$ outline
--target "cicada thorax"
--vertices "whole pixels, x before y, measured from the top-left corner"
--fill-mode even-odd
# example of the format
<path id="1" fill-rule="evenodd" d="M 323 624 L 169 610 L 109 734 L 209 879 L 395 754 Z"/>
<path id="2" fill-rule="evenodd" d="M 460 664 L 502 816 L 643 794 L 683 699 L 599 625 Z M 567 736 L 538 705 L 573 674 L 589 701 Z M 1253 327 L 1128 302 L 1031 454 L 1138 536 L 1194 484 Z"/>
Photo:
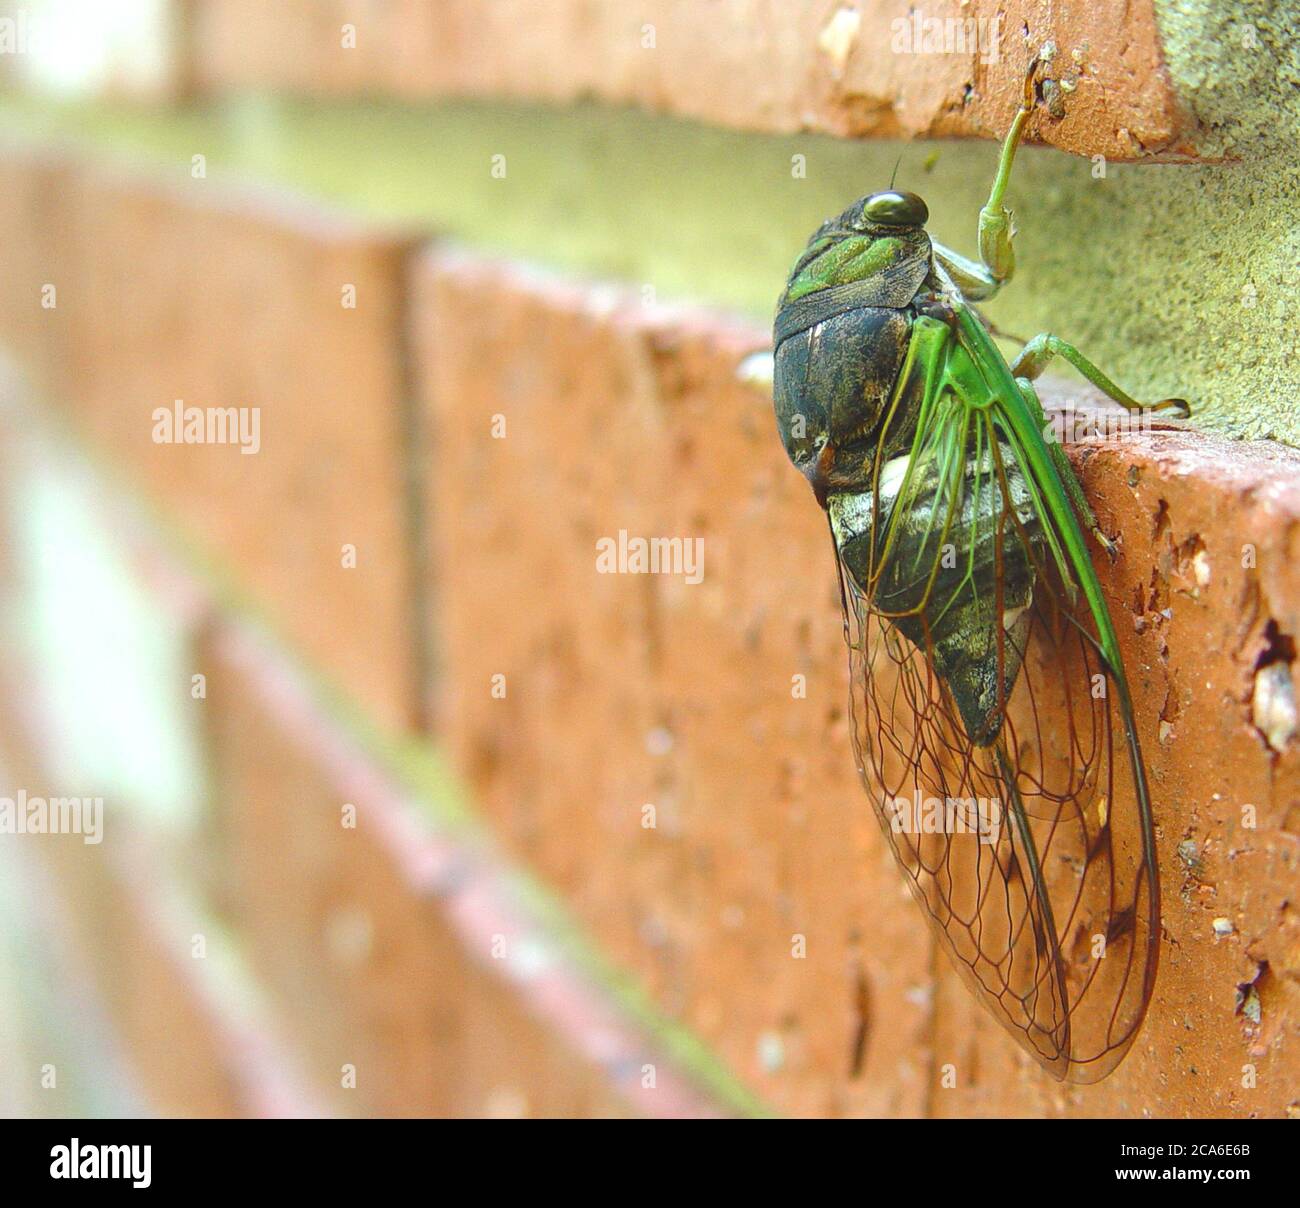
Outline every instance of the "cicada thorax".
<path id="1" fill-rule="evenodd" d="M 829 491 L 859 482 L 875 451 L 875 437 L 905 358 L 913 319 L 912 303 L 931 270 L 931 247 L 924 230 L 882 233 L 860 230 L 852 224 L 860 204 L 818 230 L 795 266 L 780 301 L 774 329 L 774 400 L 779 430 L 789 457 L 809 479 L 823 505 Z"/>
<path id="2" fill-rule="evenodd" d="M 926 654 L 939 678 L 948 686 L 970 741 L 984 747 L 997 739 L 1020 667 L 1028 635 L 1037 564 L 1041 561 L 1043 534 L 1025 479 L 1007 447 L 977 449 L 973 441 L 965 459 L 944 471 L 933 457 L 916 464 L 906 455 L 888 459 L 880 468 L 877 490 L 836 492 L 827 500 L 832 528 L 843 565 L 875 613 Z"/>

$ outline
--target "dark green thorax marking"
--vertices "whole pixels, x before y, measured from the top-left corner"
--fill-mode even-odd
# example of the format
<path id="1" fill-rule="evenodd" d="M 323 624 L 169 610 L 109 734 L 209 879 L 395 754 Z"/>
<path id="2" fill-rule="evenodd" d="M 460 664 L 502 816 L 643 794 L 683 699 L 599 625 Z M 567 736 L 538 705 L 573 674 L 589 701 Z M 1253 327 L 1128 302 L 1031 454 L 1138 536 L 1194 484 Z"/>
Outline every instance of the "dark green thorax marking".
<path id="1" fill-rule="evenodd" d="M 781 304 L 795 301 L 813 292 L 831 286 L 868 280 L 891 271 L 915 259 L 919 250 L 915 237 L 897 234 L 881 235 L 855 233 L 842 238 L 826 237 L 811 245 L 796 268 L 782 297 Z"/>
<path id="2" fill-rule="evenodd" d="M 863 305 L 907 307 L 930 269 L 932 245 L 923 227 L 903 229 L 876 224 L 862 217 L 866 198 L 853 203 L 842 214 L 824 223 L 808 242 L 792 270 L 778 304 L 778 314 L 788 306 L 821 291 L 850 285 L 862 288 Z"/>

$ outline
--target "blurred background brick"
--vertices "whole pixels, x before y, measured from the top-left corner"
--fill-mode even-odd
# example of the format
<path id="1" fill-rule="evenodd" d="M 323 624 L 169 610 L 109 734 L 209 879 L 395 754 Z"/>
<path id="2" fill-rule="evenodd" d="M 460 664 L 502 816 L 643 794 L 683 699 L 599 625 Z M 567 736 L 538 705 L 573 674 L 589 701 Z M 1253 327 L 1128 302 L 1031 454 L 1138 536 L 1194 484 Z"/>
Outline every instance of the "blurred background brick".
<path id="1" fill-rule="evenodd" d="M 292 1024 L 313 1083 L 339 1115 L 503 1115 L 588 1116 L 626 1115 L 630 1108 L 604 1087 L 600 1076 L 528 1014 L 508 985 L 465 953 L 441 916 L 438 903 L 409 881 L 383 844 L 373 802 L 344 800 L 339 786 L 295 731 L 312 720 L 285 718 L 286 702 L 265 701 L 266 689 L 232 658 L 219 639 L 208 643 L 201 661 L 211 668 L 209 710 L 218 791 L 229 809 L 220 822 L 220 842 L 231 926 L 251 938 L 250 960 Z M 355 1067 L 354 1089 L 340 1087 L 345 1066 Z M 356 820 L 346 826 L 343 813 L 350 809 Z"/>
<path id="2" fill-rule="evenodd" d="M 173 181 L 115 171 L 73 158 L 54 160 L 13 151 L 3 158 L 0 180 L 13 229 L 31 233 L 0 248 L 3 337 L 44 397 L 65 410 L 94 450 L 147 490 L 159 509 L 204 555 L 220 555 L 278 628 L 371 707 L 387 727 L 416 724 L 419 652 L 405 521 L 408 478 L 404 468 L 406 385 L 401 334 L 408 239 L 268 193 L 228 191 L 180 166 Z M 177 408 L 208 412 L 220 408 L 236 419 L 222 443 L 188 443 Z"/>
<path id="3" fill-rule="evenodd" d="M 705 315 L 644 309 L 631 292 L 569 283 L 451 252 L 424 262 L 417 316 L 433 473 L 429 515 L 436 730 L 511 850 L 561 889 L 611 954 L 644 977 L 659 1003 L 719 1048 L 770 1099 L 791 1111 L 917 1114 L 922 1102 L 930 943 L 859 799 L 844 721 L 847 681 L 830 543 L 801 479 L 790 473 L 770 432 L 770 404 L 736 381 L 737 362 L 763 340 L 761 333 Z M 702 540 L 701 577 L 597 573 L 597 542 L 620 534 Z M 822 563 L 803 565 L 807 549 L 825 551 Z M 504 698 L 493 692 L 493 676 L 504 676 Z M 803 935 L 807 958 L 791 959 Z"/>

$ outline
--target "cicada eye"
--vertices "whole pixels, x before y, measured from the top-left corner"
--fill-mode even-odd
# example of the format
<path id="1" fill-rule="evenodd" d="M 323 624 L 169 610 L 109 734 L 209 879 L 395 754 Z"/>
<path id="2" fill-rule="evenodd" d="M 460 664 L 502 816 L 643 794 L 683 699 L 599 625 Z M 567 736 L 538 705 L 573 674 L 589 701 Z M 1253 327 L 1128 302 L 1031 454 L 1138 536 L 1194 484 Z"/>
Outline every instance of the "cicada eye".
<path id="1" fill-rule="evenodd" d="M 922 198 L 911 192 L 890 190 L 874 194 L 867 198 L 863 207 L 863 217 L 865 221 L 878 225 L 902 227 L 922 227 L 928 220 L 928 208 Z"/>

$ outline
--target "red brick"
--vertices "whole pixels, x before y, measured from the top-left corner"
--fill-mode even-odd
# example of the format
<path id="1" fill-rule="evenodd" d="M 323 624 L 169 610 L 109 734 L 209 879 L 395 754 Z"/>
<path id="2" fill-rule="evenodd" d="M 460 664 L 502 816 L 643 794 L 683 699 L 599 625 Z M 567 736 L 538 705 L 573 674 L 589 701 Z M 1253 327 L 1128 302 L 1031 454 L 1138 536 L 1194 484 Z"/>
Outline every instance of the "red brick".
<path id="1" fill-rule="evenodd" d="M 782 461 L 768 403 L 735 381 L 735 363 L 763 337 L 705 316 L 644 312 L 621 291 L 566 286 L 510 267 L 447 254 L 426 262 L 417 346 L 426 351 L 429 463 L 438 733 L 511 851 L 557 887 L 604 947 L 778 1107 L 799 1113 L 919 1113 L 924 1079 L 930 945 L 856 786 L 844 717 L 846 674 L 830 539 L 804 484 Z M 623 529 L 635 536 L 704 536 L 704 582 L 692 587 L 678 578 L 596 573 L 596 542 Z M 854 1074 L 861 981 L 868 991 L 865 1067 Z M 807 676 L 807 699 L 792 700 L 792 676 Z M 490 678 L 506 675 L 507 698 L 493 699 Z M 792 959 L 792 936 L 806 936 L 807 958 Z M 506 417 L 506 439 L 490 435 L 495 413 Z M 644 805 L 656 807 L 656 829 L 641 826 Z"/>
<path id="2" fill-rule="evenodd" d="M 226 939 L 212 928 L 212 915 L 197 906 L 198 898 L 175 899 L 175 860 L 155 851 L 150 859 L 148 836 L 123 828 L 119 809 L 112 841 L 101 848 L 84 847 L 77 838 L 58 837 L 46 907 L 57 916 L 48 925 L 69 931 L 70 953 L 103 997 L 107 1022 L 151 1111 L 184 1117 L 313 1116 L 323 1113 L 301 1079 L 298 1060 L 284 1042 L 291 1033 L 282 1024 L 275 1028 L 250 999 L 248 989 L 230 980 L 233 958 Z M 196 958 L 191 946 L 196 936 L 203 936 L 206 954 Z"/>
<path id="3" fill-rule="evenodd" d="M 168 889 L 176 876 L 204 885 L 205 911 L 215 904 L 228 932 L 239 937 L 282 1022 L 291 1020 L 296 1057 L 291 1071 L 223 1010 L 222 1054 L 234 1052 L 254 1110 L 274 1112 L 307 1099 L 334 1112 L 402 1114 L 711 1115 L 749 1108 L 716 1064 L 681 1052 L 570 941 L 568 929 L 475 834 L 458 823 L 433 826 L 416 797 L 445 787 L 402 788 L 392 765 L 338 723 L 338 703 L 263 636 L 223 616 L 204 582 L 167 551 L 127 498 L 102 484 L 88 486 L 114 558 L 197 648 L 188 664 L 206 675 L 206 697 L 192 704 L 209 748 L 211 773 L 201 825 L 160 837 L 134 829 L 125 803 L 112 802 L 111 858 L 72 868 L 76 918 L 87 921 L 82 955 L 99 971 L 125 1029 L 152 1037 L 156 1046 L 139 1057 L 181 1077 L 165 1055 L 179 1025 L 171 1022 L 188 1002 L 156 973 L 156 947 L 187 987 L 205 966 L 189 958 L 190 935 L 215 929 Z M 6 408 L 0 460 L 34 459 L 48 474 L 73 474 L 67 448 L 34 413 Z M 24 685 L 41 682 L 29 650 L 2 627 L 5 675 Z M 58 738 L 59 717 L 38 706 L 28 701 L 29 724 L 56 730 L 29 736 L 28 745 Z M 339 1087 L 342 1064 L 358 1066 L 357 1093 Z M 340 826 L 343 801 L 356 803 L 358 830 Z M 86 904 L 101 898 L 114 903 L 106 921 Z M 0 721 L 19 697 L 0 690 Z M 654 1066 L 653 1086 L 643 1085 L 645 1066 Z"/>
<path id="4" fill-rule="evenodd" d="M 34 1068 L 60 1049 L 57 1090 L 35 1092 L 33 1108 L 75 1116 L 118 1095 L 131 1095 L 119 1108 L 179 1116 L 314 1115 L 318 1106 L 299 1082 L 293 1057 L 257 998 L 256 986 L 241 983 L 240 955 L 218 929 L 193 876 L 205 853 L 173 830 L 143 828 L 131 802 L 114 795 L 104 799 L 102 843 L 88 845 L 77 835 L 4 837 L 28 909 L 25 919 L 38 933 L 43 956 L 56 969 L 69 1017 L 76 1016 L 78 1035 L 35 1049 L 27 1045 L 27 1066 Z M 0 637 L 4 657 L 0 683 L 0 745 L 5 781 L 0 793 L 12 797 L 21 786 L 31 795 L 79 795 L 87 786 L 62 783 L 51 771 L 50 751 L 60 749 L 60 735 L 47 733 L 48 720 L 39 700 L 42 671 L 25 642 L 6 625 Z M 0 545 L 11 573 L 4 578 L 6 615 L 21 616 L 21 566 L 10 563 L 10 515 L 0 516 Z M 31 439 L 20 441 L 6 413 L 3 460 L 8 472 L 21 453 L 32 456 Z M 69 469 L 52 443 L 35 452 L 47 468 Z M 205 954 L 196 957 L 192 941 L 204 937 Z"/>
<path id="5" fill-rule="evenodd" d="M 48 399 L 72 414 L 80 431 L 133 483 L 142 486 L 180 532 L 223 561 L 277 627 L 390 726 L 410 726 L 415 720 L 417 672 L 405 497 L 405 374 L 401 334 L 408 239 L 265 193 L 234 193 L 178 167 L 173 182 L 13 151 L 0 164 L 0 195 L 8 217 L 0 243 L 0 335 Z M 249 456 L 233 445 L 154 444 L 155 409 L 172 409 L 177 398 L 189 406 L 259 409 L 261 449 Z M 57 287 L 57 309 L 42 310 L 39 290 L 44 281 Z M 344 285 L 356 286 L 356 309 L 342 307 Z M 344 544 L 356 546 L 356 568 L 341 565 Z"/>
<path id="6" fill-rule="evenodd" d="M 146 837 L 132 828 L 120 801 L 106 804 L 105 842 L 88 846 L 76 835 L 8 837 L 10 857 L 21 870 L 20 882 L 31 901 L 30 921 L 39 929 L 42 950 L 57 966 L 83 1033 L 56 1067 L 58 1086 L 49 1095 L 73 1096 L 64 1102 L 84 1108 L 91 1095 L 108 1096 L 107 1078 L 126 1080 L 116 1091 L 140 1096 L 147 1110 L 184 1117 L 259 1114 L 279 1104 L 302 1108 L 301 1098 L 267 1093 L 280 1072 L 252 1071 L 242 1064 L 251 1035 L 236 1028 L 234 1018 L 247 1006 L 227 997 L 235 988 L 205 978 L 188 948 L 192 935 L 211 930 L 198 916 L 172 913 L 163 893 L 174 874 L 165 861 L 155 860 L 144 877 L 138 867 L 127 877 L 122 856 L 147 845 Z M 31 794 L 58 792 L 44 767 L 26 710 L 18 708 L 12 669 L 19 664 L 20 653 L 9 647 L 0 716 L 4 721 L 5 796 L 13 796 L 20 785 Z M 29 1066 L 52 1060 L 52 1049 L 43 1052 L 27 1049 Z M 97 1054 L 93 1067 L 83 1063 L 87 1049 Z"/>
<path id="7" fill-rule="evenodd" d="M 1064 6 L 1044 0 L 900 3 L 889 0 L 805 0 L 775 6 L 755 0 L 703 5 L 679 0 L 615 0 L 595 6 L 576 0 L 386 0 L 359 10 L 341 0 L 286 0 L 272 7 L 253 0 L 201 0 L 196 28 L 199 86 L 220 90 L 274 88 L 311 95 L 479 96 L 567 102 L 591 96 L 748 129 L 914 138 L 1000 134 L 1013 113 L 1028 55 L 1054 41 L 1059 53 L 1048 73 L 1074 84 L 1063 121 L 1039 119 L 1035 136 L 1065 149 L 1119 160 L 1195 152 L 1198 131 L 1177 101 L 1163 64 L 1162 46 L 1152 1 L 1101 0 L 1089 5 Z M 920 21 L 1000 20 L 996 56 L 986 52 L 990 43 L 948 41 L 949 53 L 909 53 L 913 12 Z M 356 25 L 355 46 L 342 46 L 345 22 Z"/>
<path id="8" fill-rule="evenodd" d="M 7 357 L 21 355 L 26 374 L 52 391 L 65 389 L 70 342 L 68 310 L 43 306 L 46 287 L 53 285 L 63 253 L 58 250 L 71 236 L 65 204 L 71 180 L 70 164 L 62 157 L 42 150 L 5 147 L 0 157 L 0 297 L 0 333 Z"/>
<path id="9" fill-rule="evenodd" d="M 1095 1089 L 1066 1091 L 1034 1071 L 935 958 L 940 984 L 930 986 L 931 941 L 886 854 L 854 775 L 843 715 L 844 657 L 830 544 L 819 512 L 779 447 L 767 397 L 734 382 L 735 363 L 767 335 L 709 314 L 647 310 L 623 290 L 563 284 L 502 264 L 444 252 L 427 262 L 418 346 L 427 349 L 433 567 L 455 567 L 435 581 L 440 733 L 509 847 L 558 887 L 605 946 L 779 1106 L 794 1113 L 843 1111 L 1034 1114 L 1049 1110 L 1281 1114 L 1296 1083 L 1294 884 L 1300 793 L 1295 742 L 1272 754 L 1251 722 L 1248 704 L 1269 621 L 1287 636 L 1297 632 L 1298 455 L 1274 445 L 1238 445 L 1191 433 L 1157 433 L 1075 452 L 1103 526 L 1123 536 L 1123 557 L 1101 570 L 1125 653 L 1156 801 L 1164 895 L 1163 969 L 1147 1026 L 1122 1069 Z M 623 529 L 645 536 L 705 536 L 705 581 L 595 573 L 595 540 Z M 865 1080 L 849 1075 L 859 971 L 865 976 L 870 1029 Z M 1259 1029 L 1234 1014 L 1234 994 L 1265 961 Z M 958 1067 L 957 1092 L 929 1085 L 949 1061 Z M 1189 840 L 1204 854 L 1191 880 L 1178 846 Z M 808 674 L 808 701 L 791 700 L 790 676 Z M 1260 1089 L 1240 1090 L 1241 1066 L 1254 1061 Z M 808 960 L 790 960 L 789 937 L 807 935 Z M 783 1036 L 786 1062 L 777 1072 L 762 1067 Z M 1258 806 L 1258 830 L 1241 829 L 1241 804 Z M 1241 569 L 1240 547 L 1258 546 L 1258 571 Z M 640 828 L 644 802 L 658 807 L 659 829 Z M 1235 934 L 1216 940 L 1211 920 L 1231 918 Z M 506 674 L 507 698 L 492 698 L 490 676 Z M 506 439 L 490 435 L 496 413 L 506 416 Z"/>
<path id="10" fill-rule="evenodd" d="M 297 1026 L 309 1074 L 337 1111 L 348 1114 L 593 1116 L 707 1114 L 727 1110 L 690 1087 L 605 988 L 590 981 L 558 950 L 554 936 L 469 842 L 447 837 L 429 842 L 412 805 L 319 714 L 291 673 L 245 631 L 218 629 L 207 646 L 209 730 L 222 804 L 220 859 L 226 871 L 231 921 L 250 941 L 253 964 Z M 356 1067 L 356 1090 L 340 1089 L 340 1070 L 348 1063 Z M 356 828 L 341 825 L 344 803 L 356 805 Z M 641 1086 L 645 1065 L 655 1066 L 655 1086 Z"/>

